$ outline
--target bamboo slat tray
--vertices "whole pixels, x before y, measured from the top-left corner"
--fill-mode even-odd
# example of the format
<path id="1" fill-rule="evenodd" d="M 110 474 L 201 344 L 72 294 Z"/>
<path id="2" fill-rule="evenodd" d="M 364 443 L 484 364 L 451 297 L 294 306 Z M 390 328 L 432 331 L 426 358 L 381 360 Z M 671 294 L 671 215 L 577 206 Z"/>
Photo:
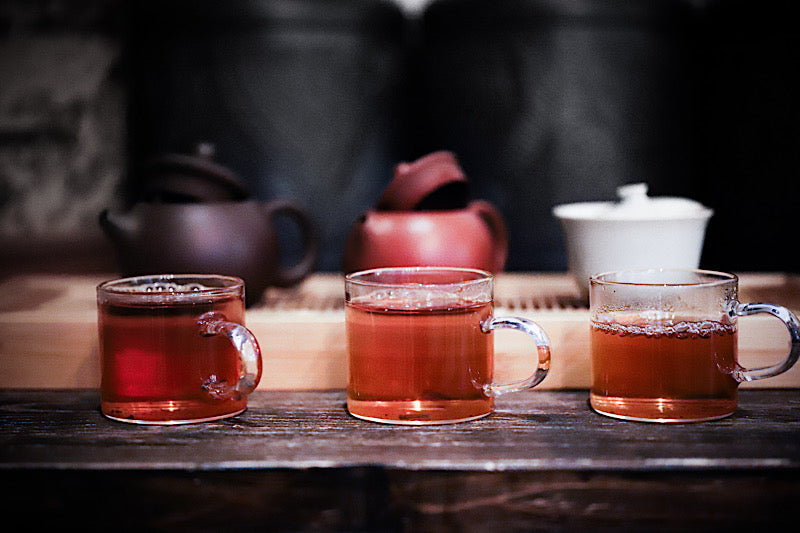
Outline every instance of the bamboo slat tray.
<path id="1" fill-rule="evenodd" d="M 100 378 L 96 326 L 95 285 L 114 276 L 32 275 L 9 277 L 0 283 L 0 388 L 94 388 L 99 386 Z M 247 324 L 259 340 L 264 358 L 264 371 L 259 390 L 319 390 L 344 388 L 346 383 L 343 284 L 341 275 L 318 273 L 292 289 L 270 289 L 265 293 L 263 303 L 247 311 Z M 514 315 L 535 320 L 545 329 L 552 343 L 552 365 L 550 374 L 540 387 L 548 389 L 588 388 L 589 384 L 589 345 L 588 312 L 585 302 L 578 300 L 575 283 L 566 274 L 508 273 L 498 276 L 495 294 L 497 316 Z M 739 359 L 744 366 L 752 367 L 769 365 L 783 358 L 788 348 L 789 338 L 784 326 L 777 319 L 764 315 L 740 318 Z M 796 312 L 800 311 L 800 276 L 774 273 L 740 274 L 740 301 L 745 302 L 766 301 L 786 306 Z M 500 330 L 495 333 L 496 359 L 496 380 L 507 381 L 524 377 L 532 373 L 531 344 L 526 336 L 516 332 Z M 800 368 L 799 364 L 782 376 L 742 385 L 747 388 L 800 388 Z"/>

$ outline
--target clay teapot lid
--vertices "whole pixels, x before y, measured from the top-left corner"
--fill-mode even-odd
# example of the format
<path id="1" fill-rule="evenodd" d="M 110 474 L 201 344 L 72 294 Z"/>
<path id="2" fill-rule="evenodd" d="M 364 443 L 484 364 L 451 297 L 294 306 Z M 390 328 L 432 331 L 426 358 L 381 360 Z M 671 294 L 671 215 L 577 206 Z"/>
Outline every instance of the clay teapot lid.
<path id="1" fill-rule="evenodd" d="M 249 192 L 237 175 L 229 169 L 213 161 L 215 150 L 214 145 L 207 143 L 198 143 L 195 155 L 183 154 L 167 154 L 149 159 L 144 163 L 145 184 L 144 189 L 145 199 L 152 201 L 187 202 L 207 202 L 244 200 L 250 196 Z"/>
<path id="2" fill-rule="evenodd" d="M 466 206 L 468 195 L 468 180 L 452 152 L 446 151 L 436 151 L 411 162 L 402 162 L 396 165 L 392 181 L 386 187 L 377 204 L 378 210 L 417 210 L 433 208 L 460 208 Z"/>

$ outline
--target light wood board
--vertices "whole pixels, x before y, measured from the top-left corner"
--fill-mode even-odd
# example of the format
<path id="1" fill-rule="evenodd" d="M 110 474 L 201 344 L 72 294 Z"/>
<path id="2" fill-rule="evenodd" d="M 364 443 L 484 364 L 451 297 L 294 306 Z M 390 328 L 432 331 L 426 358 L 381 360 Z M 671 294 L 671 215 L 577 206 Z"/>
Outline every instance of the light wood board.
<path id="1" fill-rule="evenodd" d="M 30 274 L 11 277 L 0 283 L 0 388 L 35 388 L 46 389 L 99 387 L 100 377 L 96 323 L 95 287 L 98 283 L 115 276 L 95 276 Z M 248 310 L 246 320 L 261 345 L 264 362 L 264 371 L 259 390 L 319 390 L 344 388 L 346 383 L 346 351 L 343 304 L 343 281 L 341 275 L 318 273 L 292 289 L 269 289 L 265 294 L 263 303 Z M 540 387 L 544 389 L 583 389 L 589 386 L 589 343 L 588 310 L 578 298 L 575 283 L 565 274 L 507 273 L 497 277 L 495 316 L 518 316 L 534 320 L 544 328 L 552 343 L 552 365 L 550 373 Z M 785 328 L 776 318 L 760 315 L 739 319 L 739 360 L 746 367 L 767 366 L 781 360 L 788 350 L 789 338 Z M 786 306 L 796 312 L 800 309 L 800 277 L 785 273 L 740 274 L 740 300 L 744 302 L 765 301 Z M 526 377 L 535 367 L 530 339 L 518 332 L 496 331 L 496 381 L 509 381 Z M 743 385 L 744 388 L 800 388 L 800 368 L 799 364 L 781 376 Z"/>

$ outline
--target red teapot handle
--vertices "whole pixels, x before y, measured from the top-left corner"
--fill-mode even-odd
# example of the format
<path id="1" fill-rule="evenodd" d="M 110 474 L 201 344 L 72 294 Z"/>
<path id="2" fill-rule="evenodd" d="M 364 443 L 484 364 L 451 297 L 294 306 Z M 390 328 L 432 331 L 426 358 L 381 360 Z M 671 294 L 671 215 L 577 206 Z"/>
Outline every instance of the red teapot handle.
<path id="1" fill-rule="evenodd" d="M 475 200 L 469 204 L 468 209 L 476 213 L 483 221 L 489 229 L 493 244 L 493 255 L 492 272 L 497 273 L 502 272 L 508 255 L 508 238 L 507 229 L 503 217 L 497 208 L 489 202 L 482 200 Z"/>
<path id="2" fill-rule="evenodd" d="M 297 283 L 311 273 L 316 264 L 318 258 L 320 245 L 318 232 L 311 218 L 301 205 L 290 199 L 274 199 L 264 205 L 266 216 L 273 222 L 276 215 L 285 215 L 291 217 L 299 225 L 303 241 L 304 254 L 296 264 L 287 268 L 279 268 L 275 275 L 272 284 L 278 287 L 287 287 Z"/>

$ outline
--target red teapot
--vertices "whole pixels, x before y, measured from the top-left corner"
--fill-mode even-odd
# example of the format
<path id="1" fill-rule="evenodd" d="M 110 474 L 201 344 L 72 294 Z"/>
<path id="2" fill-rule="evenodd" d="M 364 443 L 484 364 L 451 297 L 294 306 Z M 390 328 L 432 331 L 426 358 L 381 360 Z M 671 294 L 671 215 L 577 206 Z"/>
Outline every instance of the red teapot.
<path id="1" fill-rule="evenodd" d="M 395 167 L 393 178 L 384 191 L 375 208 L 369 209 L 351 227 L 346 238 L 343 260 L 344 273 L 386 266 L 451 266 L 475 268 L 497 273 L 503 270 L 508 255 L 508 237 L 505 223 L 499 211 L 491 203 L 481 200 L 469 201 L 468 181 L 452 152 L 438 151 L 410 163 L 402 162 Z"/>

